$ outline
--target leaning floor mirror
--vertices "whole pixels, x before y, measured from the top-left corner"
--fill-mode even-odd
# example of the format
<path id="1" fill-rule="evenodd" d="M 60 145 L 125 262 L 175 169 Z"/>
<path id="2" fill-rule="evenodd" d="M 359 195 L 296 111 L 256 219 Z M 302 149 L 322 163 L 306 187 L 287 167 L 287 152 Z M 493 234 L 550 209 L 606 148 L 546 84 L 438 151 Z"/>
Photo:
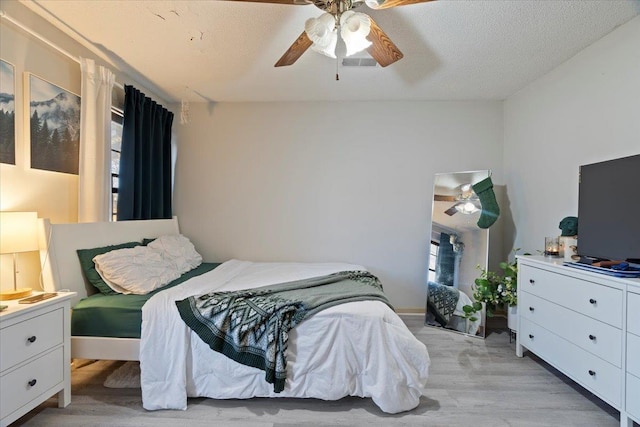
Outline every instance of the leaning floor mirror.
<path id="1" fill-rule="evenodd" d="M 426 318 L 426 325 L 445 329 L 484 339 L 486 327 L 485 310 L 473 311 L 473 289 L 474 281 L 481 273 L 477 266 L 487 269 L 489 244 L 489 230 L 478 227 L 477 222 L 481 213 L 480 200 L 473 190 L 473 185 L 490 176 L 489 170 L 436 174 L 434 184 L 430 247 L 428 263 Z"/>

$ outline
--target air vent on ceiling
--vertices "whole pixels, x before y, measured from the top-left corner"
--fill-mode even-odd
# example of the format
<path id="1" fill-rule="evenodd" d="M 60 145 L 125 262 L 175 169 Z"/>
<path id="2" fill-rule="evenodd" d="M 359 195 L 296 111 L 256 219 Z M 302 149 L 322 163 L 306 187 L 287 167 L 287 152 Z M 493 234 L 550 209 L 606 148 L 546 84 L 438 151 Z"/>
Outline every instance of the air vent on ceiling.
<path id="1" fill-rule="evenodd" d="M 377 62 L 372 58 L 356 58 L 350 57 L 348 58 L 343 58 L 342 65 L 346 66 L 367 67 L 376 66 Z"/>

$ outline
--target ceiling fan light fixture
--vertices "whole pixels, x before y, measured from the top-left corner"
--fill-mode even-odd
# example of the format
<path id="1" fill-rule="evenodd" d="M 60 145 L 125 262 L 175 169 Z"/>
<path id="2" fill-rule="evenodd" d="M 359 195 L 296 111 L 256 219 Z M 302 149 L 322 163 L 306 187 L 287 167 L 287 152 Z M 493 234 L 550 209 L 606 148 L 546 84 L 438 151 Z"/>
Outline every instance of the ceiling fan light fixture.
<path id="1" fill-rule="evenodd" d="M 320 53 L 328 57 L 333 58 L 337 58 L 335 53 L 337 42 L 337 32 L 335 31 L 332 33 L 330 33 L 326 36 L 327 42 L 321 44 L 315 43 L 311 46 L 311 49 L 316 52 Z"/>
<path id="2" fill-rule="evenodd" d="M 340 16 L 341 37 L 345 43 L 346 49 L 346 56 L 349 56 L 359 52 L 367 48 L 372 44 L 366 37 L 369 35 L 371 27 L 371 21 L 368 15 L 362 13 L 350 11 L 346 11 Z"/>
<path id="3" fill-rule="evenodd" d="M 336 22 L 334 16 L 328 13 L 325 13 L 318 18 L 309 18 L 305 24 L 305 32 L 307 36 L 313 43 L 310 49 L 332 58 L 336 58 L 335 51 L 337 43 L 337 32 L 335 26 Z"/>
<path id="4" fill-rule="evenodd" d="M 455 209 L 459 212 L 463 214 L 468 214 L 466 215 L 472 214 L 478 211 L 479 209 L 473 202 L 469 201 L 455 205 Z"/>
<path id="5" fill-rule="evenodd" d="M 387 0 L 364 0 L 365 4 L 370 8 L 376 10 L 374 9 L 379 9 L 385 2 Z"/>

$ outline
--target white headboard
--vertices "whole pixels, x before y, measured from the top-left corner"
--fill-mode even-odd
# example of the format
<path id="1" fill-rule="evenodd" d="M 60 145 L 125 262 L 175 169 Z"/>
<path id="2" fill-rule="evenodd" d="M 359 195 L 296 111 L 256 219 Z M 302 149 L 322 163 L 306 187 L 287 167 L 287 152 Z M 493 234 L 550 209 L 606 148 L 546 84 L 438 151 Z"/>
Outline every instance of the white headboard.
<path id="1" fill-rule="evenodd" d="M 39 228 L 40 254 L 41 259 L 44 289 L 49 292 L 66 289 L 79 293 L 71 302 L 72 306 L 82 298 L 98 292 L 84 277 L 76 250 L 93 248 L 156 237 L 169 234 L 179 234 L 179 229 L 177 217 L 171 219 L 106 222 L 61 224 L 51 224 L 49 219 L 39 219 Z"/>

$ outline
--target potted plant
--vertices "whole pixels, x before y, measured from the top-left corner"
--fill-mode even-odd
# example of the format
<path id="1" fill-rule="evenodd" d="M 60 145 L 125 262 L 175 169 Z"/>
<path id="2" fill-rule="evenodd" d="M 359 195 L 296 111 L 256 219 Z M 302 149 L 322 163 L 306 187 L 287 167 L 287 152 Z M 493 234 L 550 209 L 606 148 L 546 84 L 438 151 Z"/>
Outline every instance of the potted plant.
<path id="1" fill-rule="evenodd" d="M 479 266 L 481 273 L 479 277 L 475 279 L 475 283 L 473 287 L 473 297 L 474 301 L 473 305 L 464 305 L 463 310 L 467 319 L 477 318 L 477 312 L 482 311 L 483 303 L 486 308 L 487 316 L 492 317 L 497 309 L 503 308 L 506 304 L 508 314 L 514 316 L 517 305 L 517 261 L 515 259 L 511 262 L 501 262 L 499 265 L 502 272 L 500 273 L 490 271 Z M 509 328 L 515 330 L 515 324 L 510 321 Z M 515 249 L 514 254 L 519 250 Z"/>

